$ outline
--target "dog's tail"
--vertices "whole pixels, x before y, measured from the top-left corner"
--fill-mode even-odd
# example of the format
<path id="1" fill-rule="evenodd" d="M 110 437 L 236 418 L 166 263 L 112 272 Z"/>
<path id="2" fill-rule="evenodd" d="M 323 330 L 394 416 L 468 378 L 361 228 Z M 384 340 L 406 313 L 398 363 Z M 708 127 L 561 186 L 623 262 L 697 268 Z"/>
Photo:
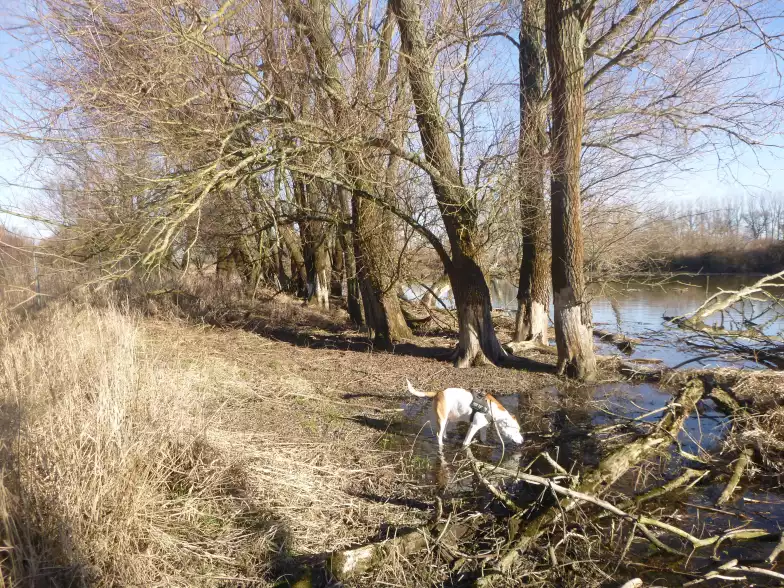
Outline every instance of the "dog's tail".
<path id="1" fill-rule="evenodd" d="M 408 390 L 412 395 L 419 397 L 423 397 L 428 398 L 433 397 L 437 394 L 434 392 L 425 392 L 415 389 L 408 379 L 406 379 Z"/>

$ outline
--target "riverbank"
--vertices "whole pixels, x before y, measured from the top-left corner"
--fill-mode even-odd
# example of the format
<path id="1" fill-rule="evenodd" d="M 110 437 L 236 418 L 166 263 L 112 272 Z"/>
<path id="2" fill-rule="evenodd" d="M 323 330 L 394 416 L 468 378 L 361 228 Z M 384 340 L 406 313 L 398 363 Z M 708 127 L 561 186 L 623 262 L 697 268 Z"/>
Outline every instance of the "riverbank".
<path id="1" fill-rule="evenodd" d="M 81 304 L 53 305 L 11 326 L 0 349 L 3 481 L 1 498 L 6 549 L 1 566 L 6 583 L 32 578 L 53 584 L 218 586 L 327 585 L 329 554 L 437 524 L 439 529 L 415 555 L 394 557 L 346 580 L 348 586 L 452 584 L 477 577 L 495 545 L 501 551 L 509 540 L 508 513 L 474 477 L 465 454 L 452 442 L 442 459 L 437 455 L 422 404 L 405 393 L 406 377 L 427 390 L 455 386 L 493 391 L 519 417 L 527 442 L 519 452 L 494 446 L 474 448 L 475 457 L 513 472 L 546 451 L 571 472 L 589 472 L 608 454 L 655 429 L 663 407 L 681 385 L 628 384 L 616 361 L 603 362 L 598 386 L 578 388 L 553 374 L 554 355 L 534 350 L 503 368 L 490 366 L 455 370 L 447 360 L 456 336 L 449 328 L 432 326 L 390 352 L 373 350 L 362 333 L 348 329 L 344 312 L 315 310 L 283 297 L 224 308 L 211 307 L 184 295 L 155 295 L 141 312 Z M 537 546 L 516 560 L 510 586 L 524 576 L 530 584 L 572 586 L 640 575 L 635 563 L 647 543 L 636 540 L 624 565 L 612 553 L 632 540 L 623 524 L 612 537 L 604 523 L 585 521 L 585 538 L 572 534 L 555 539 L 558 560 L 569 567 L 551 566 L 547 536 L 560 534 L 558 523 Z M 683 457 L 667 452 L 634 465 L 607 497 L 619 502 L 668 478 Z M 735 446 L 701 439 L 716 408 L 706 406 L 686 422 L 683 450 L 724 470 L 723 450 L 734 457 Z M 514 481 L 493 482 L 527 508 L 547 507 L 549 498 Z M 711 482 L 687 500 L 700 501 L 725 484 L 720 475 L 710 475 Z M 649 559 L 656 569 L 696 577 L 696 569 Z M 776 435 L 765 444 L 765 459 L 780 464 Z M 757 511 L 732 503 L 747 520 L 768 528 Z M 709 534 L 728 522 L 720 517 L 701 531 Z M 499 316 L 502 338 L 510 326 Z M 448 529 L 464 529 L 462 540 Z M 684 506 L 690 517 L 700 511 Z"/>

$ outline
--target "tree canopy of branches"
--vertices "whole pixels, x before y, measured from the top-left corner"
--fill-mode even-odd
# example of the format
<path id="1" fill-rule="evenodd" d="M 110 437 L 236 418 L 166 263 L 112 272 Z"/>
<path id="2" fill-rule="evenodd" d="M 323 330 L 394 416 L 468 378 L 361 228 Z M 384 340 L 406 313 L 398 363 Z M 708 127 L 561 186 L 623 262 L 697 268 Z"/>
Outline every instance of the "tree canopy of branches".
<path id="1" fill-rule="evenodd" d="M 27 102 L 6 107 L 5 135 L 35 145 L 47 171 L 48 216 L 62 254 L 82 260 L 98 258 L 114 275 L 166 265 L 183 270 L 215 263 L 218 277 L 234 274 L 255 289 L 262 281 L 296 293 L 311 303 L 328 307 L 331 294 L 344 296 L 353 321 L 365 324 L 378 344 L 387 345 L 412 336 L 400 308 L 399 292 L 406 284 L 449 276 L 459 323 L 457 366 L 505 360 L 492 324 L 489 277 L 519 271 L 520 297 L 517 338 L 546 342 L 548 295 L 552 278 L 557 342 L 562 369 L 584 379 L 593 375 L 589 306 L 584 294 L 584 268 L 601 265 L 596 257 L 633 233 L 640 223 L 623 221 L 625 231 L 609 230 L 658 182 L 707 153 L 730 159 L 742 148 L 763 149 L 780 127 L 782 102 L 775 73 L 756 74 L 779 71 L 782 18 L 776 2 L 757 0 L 598 0 L 576 3 L 555 0 L 502 3 L 468 0 L 433 3 L 410 0 L 194 0 L 40 0 L 17 17 L 25 22 L 14 33 L 25 42 L 30 63 L 25 79 L 12 79 Z M 780 231 L 781 222 L 750 214 L 730 221 L 752 232 Z"/>

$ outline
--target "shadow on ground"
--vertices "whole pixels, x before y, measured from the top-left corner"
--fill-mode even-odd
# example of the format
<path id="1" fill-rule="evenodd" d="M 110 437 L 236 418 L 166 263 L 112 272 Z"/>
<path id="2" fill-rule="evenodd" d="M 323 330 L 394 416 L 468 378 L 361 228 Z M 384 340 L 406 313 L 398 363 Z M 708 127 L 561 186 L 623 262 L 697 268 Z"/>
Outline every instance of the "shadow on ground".
<path id="1" fill-rule="evenodd" d="M 350 330 L 344 319 L 334 312 L 321 310 L 297 303 L 267 301 L 247 310 L 233 309 L 220 310 L 208 308 L 193 296 L 176 293 L 169 296 L 169 302 L 180 316 L 222 328 L 237 328 L 298 347 L 367 353 L 376 351 L 446 362 L 453 361 L 454 346 L 420 344 L 438 338 L 456 341 L 456 333 L 446 330 L 428 331 L 427 335 L 414 340 L 396 344 L 390 348 L 378 348 L 363 332 Z M 501 367 L 533 372 L 554 374 L 556 370 L 552 364 L 508 354 L 501 363 Z"/>

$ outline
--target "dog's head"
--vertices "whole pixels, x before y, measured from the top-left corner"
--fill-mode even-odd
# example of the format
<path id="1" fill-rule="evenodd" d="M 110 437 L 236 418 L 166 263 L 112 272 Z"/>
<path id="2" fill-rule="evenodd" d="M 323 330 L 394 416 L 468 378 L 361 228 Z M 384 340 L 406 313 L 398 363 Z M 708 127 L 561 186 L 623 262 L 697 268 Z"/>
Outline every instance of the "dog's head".
<path id="1" fill-rule="evenodd" d="M 498 422 L 499 430 L 502 435 L 510 441 L 521 446 L 523 444 L 524 438 L 519 425 L 516 419 L 513 415 L 508 415 L 511 418 Z"/>

